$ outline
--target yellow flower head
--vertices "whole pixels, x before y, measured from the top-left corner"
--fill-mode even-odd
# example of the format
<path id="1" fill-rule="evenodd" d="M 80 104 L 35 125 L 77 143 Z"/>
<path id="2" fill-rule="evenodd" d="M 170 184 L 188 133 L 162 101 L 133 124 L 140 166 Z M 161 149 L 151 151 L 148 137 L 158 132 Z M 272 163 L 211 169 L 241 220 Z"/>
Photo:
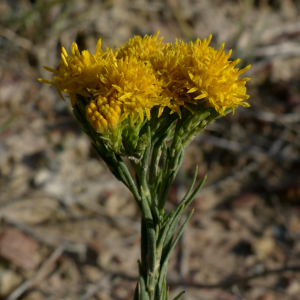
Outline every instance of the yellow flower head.
<path id="1" fill-rule="evenodd" d="M 77 44 L 73 43 L 71 47 L 71 55 L 68 55 L 65 49 L 63 47 L 62 50 L 61 57 L 62 59 L 59 65 L 59 71 L 45 66 L 45 69 L 58 75 L 53 77 L 53 81 L 49 81 L 44 79 L 38 79 L 42 82 L 57 86 L 57 90 L 60 97 L 64 100 L 62 92 L 67 93 L 73 106 L 76 101 L 75 95 L 78 94 L 88 97 L 92 97 L 91 96 L 87 89 L 95 89 L 99 84 L 99 80 L 97 80 L 97 74 L 101 74 L 103 67 L 104 55 L 101 49 L 101 40 L 98 41 L 95 55 L 91 55 L 88 50 L 84 50 L 80 54 Z"/>
<path id="2" fill-rule="evenodd" d="M 136 120 L 138 115 L 143 122 L 145 112 L 149 120 L 150 118 L 150 111 L 153 106 L 162 103 L 160 95 L 162 91 L 160 82 L 156 78 L 151 67 L 139 61 L 134 57 L 127 56 L 123 59 L 116 59 L 112 54 L 107 61 L 103 71 L 99 76 L 101 82 L 98 89 L 89 90 L 94 97 L 92 102 L 86 108 L 87 115 L 94 128 L 100 131 L 110 130 L 114 130 L 118 123 L 127 118 L 129 114 L 133 113 L 133 119 Z"/>
<path id="3" fill-rule="evenodd" d="M 143 37 L 138 36 L 134 36 L 134 38 L 128 39 L 130 40 L 123 45 L 125 46 L 120 46 L 120 49 L 118 49 L 117 56 L 119 58 L 123 58 L 127 56 L 133 56 L 142 61 L 151 61 L 153 57 L 154 58 L 157 57 L 158 53 L 162 51 L 165 47 L 165 43 L 162 43 L 163 37 L 157 39 L 159 34 L 159 30 L 154 36 L 149 36 L 147 35 L 142 38 Z"/>
<path id="4" fill-rule="evenodd" d="M 163 82 L 164 96 L 170 98 L 170 108 L 180 114 L 180 107 L 183 106 L 189 108 L 188 104 L 202 101 L 208 106 L 214 107 L 219 113 L 223 115 L 226 108 L 231 108 L 234 110 L 237 105 L 248 107 L 248 103 L 242 101 L 250 97 L 246 94 L 245 83 L 251 79 L 247 78 L 238 79 L 238 77 L 250 68 L 250 65 L 241 70 L 234 67 L 240 62 L 240 59 L 233 61 L 228 60 L 231 54 L 230 50 L 226 56 L 223 43 L 218 51 L 209 46 L 211 37 L 202 41 L 198 39 L 195 43 L 186 44 L 182 41 L 177 41 L 171 50 L 165 53 L 164 63 L 161 63 L 161 67 L 159 71 Z"/>

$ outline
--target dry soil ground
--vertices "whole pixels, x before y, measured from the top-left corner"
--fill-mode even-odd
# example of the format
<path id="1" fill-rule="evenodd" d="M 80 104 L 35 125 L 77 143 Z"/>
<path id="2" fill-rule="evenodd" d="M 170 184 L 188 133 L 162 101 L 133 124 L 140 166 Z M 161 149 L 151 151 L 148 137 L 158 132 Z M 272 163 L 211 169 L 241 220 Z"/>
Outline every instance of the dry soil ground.
<path id="1" fill-rule="evenodd" d="M 218 120 L 191 144 L 186 152 L 182 169 L 170 195 L 170 206 L 185 192 L 195 165 L 199 165 L 198 179 L 208 174 L 208 181 L 194 203 L 195 213 L 170 263 L 168 280 L 171 295 L 186 290 L 185 300 L 300 300 L 300 78 L 300 2 L 289 0 L 266 1 L 232 0 L 168 0 L 164 1 L 128 0 L 85 1 L 81 0 L 1 0 L 0 6 L 0 299 L 49 300 L 87 300 L 132 299 L 137 273 L 137 260 L 139 256 L 139 217 L 132 197 L 125 187 L 112 176 L 105 165 L 99 160 L 90 143 L 75 121 L 69 103 L 61 101 L 55 90 L 37 82 L 37 77 L 50 78 L 50 74 L 42 69 L 43 64 L 57 68 L 61 45 L 68 49 L 75 40 L 81 49 L 93 50 L 98 38 L 102 38 L 104 47 L 118 45 L 134 35 L 154 34 L 158 29 L 168 42 L 177 37 L 187 41 L 213 34 L 212 44 L 217 47 L 225 41 L 227 50 L 232 48 L 234 57 L 253 65 L 246 76 L 252 77 L 249 86 L 251 109 L 239 108 L 234 115 Z"/>

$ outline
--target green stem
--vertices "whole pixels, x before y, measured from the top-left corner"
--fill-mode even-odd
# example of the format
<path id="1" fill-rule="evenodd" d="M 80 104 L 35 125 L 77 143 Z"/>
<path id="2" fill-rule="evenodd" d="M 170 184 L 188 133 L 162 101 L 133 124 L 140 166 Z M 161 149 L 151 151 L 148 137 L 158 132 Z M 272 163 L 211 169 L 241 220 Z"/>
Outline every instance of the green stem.
<path id="1" fill-rule="evenodd" d="M 148 237 L 147 241 L 148 245 L 147 254 L 147 276 L 149 276 L 148 292 L 151 300 L 154 299 L 153 296 L 155 291 L 154 280 L 154 276 L 156 257 L 156 237 L 155 226 L 153 220 L 153 219 L 150 208 L 144 194 L 143 189 L 141 186 L 142 206 L 142 208 L 145 213 L 145 220 L 147 232 L 147 237 Z"/>

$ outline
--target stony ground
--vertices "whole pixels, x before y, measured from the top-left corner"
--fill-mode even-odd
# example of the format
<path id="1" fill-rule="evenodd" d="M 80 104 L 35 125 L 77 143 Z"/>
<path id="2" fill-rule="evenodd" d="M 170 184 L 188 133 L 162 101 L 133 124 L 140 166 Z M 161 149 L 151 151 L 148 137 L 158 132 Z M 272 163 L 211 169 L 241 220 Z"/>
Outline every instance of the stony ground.
<path id="1" fill-rule="evenodd" d="M 178 37 L 187 41 L 213 33 L 212 44 L 217 47 L 225 41 L 227 50 L 232 48 L 234 57 L 253 65 L 246 76 L 252 77 L 249 86 L 251 109 L 239 108 L 235 115 L 224 118 L 212 125 L 187 148 L 182 169 L 170 195 L 170 208 L 186 190 L 195 166 L 199 164 L 198 179 L 208 174 L 208 181 L 194 203 L 195 213 L 171 260 L 168 280 L 171 296 L 185 289 L 185 300 L 300 300 L 300 294 L 300 90 L 300 2 L 296 0 L 273 1 L 227 0 L 169 0 L 165 1 L 127 0 L 86 1 L 80 0 L 35 1 L 23 0 L 1 0 L 0 6 L 0 299 L 47 300 L 87 300 L 132 299 L 137 273 L 137 260 L 139 256 L 139 216 L 132 197 L 123 185 L 114 178 L 92 148 L 89 141 L 74 120 L 69 103 L 61 101 L 55 90 L 37 82 L 36 77 L 50 78 L 50 74 L 42 69 L 43 65 L 58 66 L 61 45 L 68 49 L 74 40 L 80 48 L 93 50 L 98 38 L 102 38 L 104 47 L 118 45 L 134 35 L 154 34 L 158 29 L 168 42 Z"/>

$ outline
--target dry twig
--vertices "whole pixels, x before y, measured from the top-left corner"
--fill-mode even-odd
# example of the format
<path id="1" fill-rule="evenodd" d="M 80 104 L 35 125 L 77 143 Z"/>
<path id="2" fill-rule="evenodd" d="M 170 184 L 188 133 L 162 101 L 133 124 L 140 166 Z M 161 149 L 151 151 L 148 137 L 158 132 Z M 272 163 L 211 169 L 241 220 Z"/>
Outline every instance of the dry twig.
<path id="1" fill-rule="evenodd" d="M 61 244 L 40 267 L 37 271 L 32 277 L 25 281 L 9 295 L 6 299 L 7 300 L 14 300 L 18 299 L 21 295 L 38 282 L 42 280 L 42 279 L 46 277 L 54 262 L 61 256 L 65 249 L 65 245 Z"/>

